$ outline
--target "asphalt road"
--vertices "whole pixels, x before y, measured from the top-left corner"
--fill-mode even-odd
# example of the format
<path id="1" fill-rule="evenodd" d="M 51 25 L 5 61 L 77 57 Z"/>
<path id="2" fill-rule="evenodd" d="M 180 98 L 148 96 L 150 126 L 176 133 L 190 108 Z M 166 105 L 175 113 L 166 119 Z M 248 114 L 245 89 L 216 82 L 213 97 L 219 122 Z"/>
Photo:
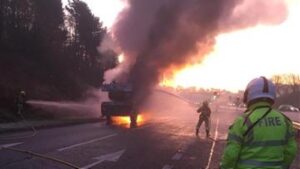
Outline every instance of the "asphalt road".
<path id="1" fill-rule="evenodd" d="M 284 112 L 286 116 L 288 116 L 292 121 L 300 123 L 300 112 Z"/>
<path id="2" fill-rule="evenodd" d="M 119 126 L 111 127 L 106 126 L 102 123 L 95 123 L 48 129 L 39 130 L 35 136 L 27 138 L 12 138 L 31 135 L 30 132 L 13 133 L 15 135 L 0 135 L 0 146 L 12 148 L 10 150 L 6 149 L 0 150 L 0 169 L 66 169 L 71 167 L 58 162 L 28 154 L 28 152 L 53 158 L 62 162 L 66 162 L 74 168 L 111 169 L 212 169 L 217 169 L 219 164 L 224 146 L 228 127 L 237 115 L 241 114 L 243 110 L 229 107 L 214 106 L 211 125 L 211 138 L 205 138 L 204 125 L 201 128 L 200 138 L 194 135 L 194 128 L 197 122 L 198 115 L 194 112 L 189 112 L 182 116 L 173 116 L 167 115 L 148 120 L 142 125 L 135 129 L 130 129 Z M 298 156 L 296 161 L 293 165 L 292 169 L 300 169 L 300 156 Z M 26 153 L 17 151 L 28 151 Z"/>

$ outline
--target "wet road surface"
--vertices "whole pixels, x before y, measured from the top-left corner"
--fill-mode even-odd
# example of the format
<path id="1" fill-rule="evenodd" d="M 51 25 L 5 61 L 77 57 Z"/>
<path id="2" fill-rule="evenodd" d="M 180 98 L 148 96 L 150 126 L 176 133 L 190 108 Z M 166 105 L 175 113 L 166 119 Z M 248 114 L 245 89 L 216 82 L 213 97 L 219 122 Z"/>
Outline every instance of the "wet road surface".
<path id="1" fill-rule="evenodd" d="M 27 138 L 0 140 L 1 147 L 7 147 L 18 150 L 27 151 L 55 159 L 69 164 L 71 166 L 43 158 L 37 157 L 32 155 L 11 150 L 4 149 L 0 150 L 0 169 L 35 169 L 39 168 L 48 169 L 87 168 L 96 169 L 207 169 L 209 168 L 214 169 L 218 168 L 225 142 L 228 127 L 237 115 L 241 114 L 243 110 L 229 107 L 214 106 L 211 124 L 211 138 L 205 138 L 205 134 L 204 123 L 200 129 L 200 136 L 196 137 L 194 128 L 198 119 L 198 115 L 194 112 L 187 113 L 187 115 L 179 117 L 175 116 L 164 116 L 147 120 L 145 124 L 135 129 L 130 129 L 118 126 L 112 127 L 105 126 L 104 123 L 94 123 L 49 129 L 39 130 L 36 136 Z M 300 155 L 293 165 L 293 169 L 300 168 Z M 30 134 L 30 132 L 14 133 L 19 136 Z M 1 138 L 10 138 L 12 135 L 1 135 Z"/>

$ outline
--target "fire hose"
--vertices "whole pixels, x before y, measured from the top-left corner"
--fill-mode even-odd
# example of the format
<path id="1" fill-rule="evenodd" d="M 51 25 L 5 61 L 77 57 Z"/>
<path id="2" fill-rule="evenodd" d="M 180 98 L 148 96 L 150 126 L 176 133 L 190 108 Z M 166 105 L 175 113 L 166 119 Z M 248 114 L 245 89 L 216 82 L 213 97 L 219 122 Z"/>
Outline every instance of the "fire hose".
<path id="1" fill-rule="evenodd" d="M 66 161 L 62 160 L 52 157 L 41 154 L 34 152 L 20 149 L 8 147 L 2 147 L 0 150 L 2 149 L 16 152 L 27 154 L 43 159 L 49 160 L 62 164 L 71 168 L 78 169 L 79 169 L 81 168 L 73 164 Z"/>
<path id="2" fill-rule="evenodd" d="M 32 156 L 34 156 L 43 159 L 50 160 L 54 162 L 56 162 L 62 164 L 71 168 L 78 169 L 80 169 L 81 168 L 69 162 L 63 160 L 48 156 L 38 153 L 31 151 L 16 148 L 8 147 L 0 147 L 0 150 L 7 150 L 21 153 L 28 154 Z M 24 123 L 25 123 L 31 128 L 32 132 L 32 134 L 21 136 L 2 137 L 0 137 L 0 140 L 4 140 L 19 139 L 34 137 L 37 133 L 37 131 L 34 126 L 29 123 L 26 119 L 22 113 L 23 112 L 19 112 L 19 114 L 21 117 Z"/>
<path id="3" fill-rule="evenodd" d="M 20 110 L 19 114 L 21 117 L 24 123 L 28 126 L 29 126 L 32 132 L 31 134 L 22 136 L 18 135 L 19 136 L 2 137 L 0 137 L 0 140 L 8 140 L 17 139 L 21 139 L 33 137 L 37 134 L 37 131 L 34 126 L 29 123 L 26 119 L 21 111 Z"/>

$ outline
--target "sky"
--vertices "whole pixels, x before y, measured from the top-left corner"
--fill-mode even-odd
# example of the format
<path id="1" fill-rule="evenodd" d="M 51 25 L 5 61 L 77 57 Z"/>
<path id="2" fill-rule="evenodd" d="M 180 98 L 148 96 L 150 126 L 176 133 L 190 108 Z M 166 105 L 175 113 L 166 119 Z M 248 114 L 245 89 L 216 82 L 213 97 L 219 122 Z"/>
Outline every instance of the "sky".
<path id="1" fill-rule="evenodd" d="M 174 78 L 166 80 L 166 85 L 173 86 L 192 87 L 192 86 L 208 88 L 219 88 L 234 91 L 242 90 L 251 79 L 260 76 L 270 77 L 275 74 L 291 73 L 300 74 L 300 24 L 299 20 L 300 16 L 300 0 L 286 0 L 289 6 L 289 15 L 286 21 L 279 25 L 273 26 L 267 26 L 259 25 L 255 27 L 219 35 L 216 40 L 216 45 L 213 52 L 211 52 L 201 64 L 190 66 L 178 72 Z M 99 17 L 106 27 L 110 28 L 116 20 L 119 13 L 122 9 L 126 7 L 124 1 L 120 0 L 84 0 L 89 6 L 94 14 Z"/>
<path id="2" fill-rule="evenodd" d="M 208 88 L 212 87 L 217 88 L 223 88 L 235 91 L 243 89 L 252 78 L 263 76 L 270 77 L 275 74 L 280 74 L 289 73 L 300 74 L 300 50 L 299 46 L 300 42 L 300 24 L 299 20 L 300 16 L 300 0 L 295 0 L 290 2 L 289 13 L 288 19 L 282 24 L 275 26 L 263 26 L 261 25 L 256 27 L 220 35 L 217 38 L 215 49 L 206 59 L 201 65 L 196 65 L 190 68 L 185 69 L 178 74 L 173 81 L 173 83 L 183 86 L 194 86 L 191 84 L 198 84 L 202 87 Z M 198 77 L 194 78 L 190 78 L 192 74 L 197 74 Z"/>
<path id="3" fill-rule="evenodd" d="M 87 3 L 89 7 L 92 11 L 95 16 L 98 16 L 105 26 L 109 28 L 112 26 L 117 17 L 119 13 L 125 6 L 125 2 L 122 0 L 82 0 Z M 62 0 L 63 4 L 66 5 L 68 1 L 69 0 Z"/>

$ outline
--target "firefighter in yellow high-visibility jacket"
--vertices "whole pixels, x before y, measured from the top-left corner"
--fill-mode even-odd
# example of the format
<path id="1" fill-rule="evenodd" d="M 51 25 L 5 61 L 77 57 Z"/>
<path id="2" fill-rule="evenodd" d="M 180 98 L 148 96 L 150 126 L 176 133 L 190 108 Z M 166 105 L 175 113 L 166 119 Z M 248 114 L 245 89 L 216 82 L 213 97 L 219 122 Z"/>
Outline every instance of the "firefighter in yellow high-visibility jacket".
<path id="1" fill-rule="evenodd" d="M 271 107 L 275 100 L 276 94 L 275 89 L 275 85 L 270 81 L 264 77 L 259 77 L 249 82 L 244 94 L 244 101 L 247 105 L 247 109 L 244 114 L 237 118 L 234 123 L 230 126 L 227 140 L 227 144 L 224 150 L 220 166 L 221 169 L 284 169 L 288 168 L 295 158 L 297 150 L 297 144 L 295 138 L 295 132 L 291 121 L 285 115 Z"/>

